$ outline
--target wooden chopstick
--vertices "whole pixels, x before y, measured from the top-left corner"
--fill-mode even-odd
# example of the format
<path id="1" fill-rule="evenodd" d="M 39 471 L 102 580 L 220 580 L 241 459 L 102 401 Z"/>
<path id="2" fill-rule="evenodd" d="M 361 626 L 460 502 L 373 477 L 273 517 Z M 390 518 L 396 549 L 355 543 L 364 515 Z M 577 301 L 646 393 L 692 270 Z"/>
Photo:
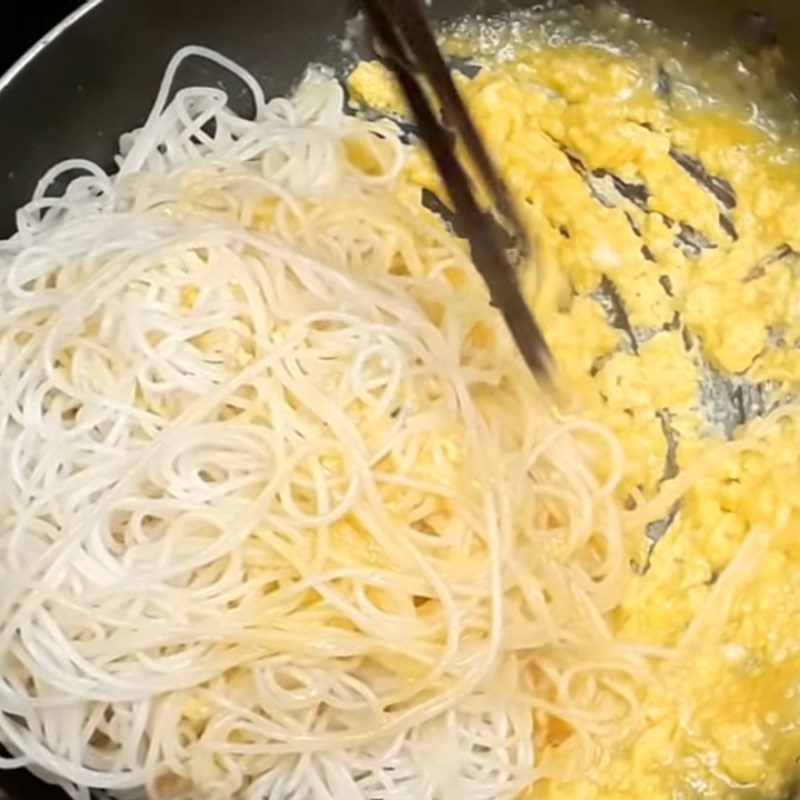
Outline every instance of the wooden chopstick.
<path id="1" fill-rule="evenodd" d="M 420 0 L 360 0 L 376 39 L 378 55 L 396 77 L 417 123 L 419 135 L 428 148 L 452 200 L 460 231 L 470 243 L 473 261 L 488 286 L 492 302 L 501 312 L 521 354 L 535 376 L 550 383 L 553 376 L 552 358 L 542 332 L 523 296 L 517 275 L 504 244 L 501 228 L 491 214 L 482 211 L 476 198 L 473 183 L 457 155 L 457 142 L 461 140 L 491 196 L 497 210 L 514 234 L 523 255 L 531 252 L 529 239 L 505 184 L 495 168 L 478 131 L 452 79 L 450 72 L 438 46 Z M 432 92 L 441 109 L 441 117 L 429 99 Z"/>

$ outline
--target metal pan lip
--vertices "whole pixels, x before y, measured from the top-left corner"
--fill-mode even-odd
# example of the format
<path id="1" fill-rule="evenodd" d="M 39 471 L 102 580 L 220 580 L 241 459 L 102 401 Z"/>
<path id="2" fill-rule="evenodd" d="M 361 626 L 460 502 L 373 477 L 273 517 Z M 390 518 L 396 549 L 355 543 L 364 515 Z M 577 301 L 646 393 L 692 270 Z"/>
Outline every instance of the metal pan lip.
<path id="1" fill-rule="evenodd" d="M 100 5 L 105 0 L 87 0 L 67 16 L 31 46 L 0 78 L 0 94 L 9 87 L 20 74 L 51 44 L 60 36 L 78 22 L 86 15 Z"/>

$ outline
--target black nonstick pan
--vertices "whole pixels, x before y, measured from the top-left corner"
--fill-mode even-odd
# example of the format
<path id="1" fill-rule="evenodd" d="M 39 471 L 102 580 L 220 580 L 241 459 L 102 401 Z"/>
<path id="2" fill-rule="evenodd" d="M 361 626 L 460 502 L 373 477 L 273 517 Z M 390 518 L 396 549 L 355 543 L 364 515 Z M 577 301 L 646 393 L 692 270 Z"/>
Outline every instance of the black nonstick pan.
<path id="1" fill-rule="evenodd" d="M 221 51 L 249 68 L 272 94 L 288 91 L 311 61 L 333 63 L 342 58 L 341 38 L 354 11 L 354 0 L 90 0 L 37 45 L 0 80 L 0 237 L 13 231 L 15 210 L 29 198 L 39 177 L 52 165 L 68 157 L 90 158 L 105 166 L 111 165 L 119 134 L 137 126 L 146 115 L 170 56 L 184 44 L 202 44 Z M 789 89 L 800 86 L 800 0 L 624 0 L 623 5 L 679 34 L 690 34 L 701 48 L 723 47 L 735 40 L 752 50 L 780 45 L 786 58 L 783 76 Z M 0 800 L 61 800 L 65 795 L 23 773 L 0 773 Z M 494 13 L 531 4 L 522 0 L 433 0 L 432 13 L 441 20 L 472 13 Z M 218 80 L 218 75 L 207 75 L 191 64 L 182 72 L 181 81 Z"/>

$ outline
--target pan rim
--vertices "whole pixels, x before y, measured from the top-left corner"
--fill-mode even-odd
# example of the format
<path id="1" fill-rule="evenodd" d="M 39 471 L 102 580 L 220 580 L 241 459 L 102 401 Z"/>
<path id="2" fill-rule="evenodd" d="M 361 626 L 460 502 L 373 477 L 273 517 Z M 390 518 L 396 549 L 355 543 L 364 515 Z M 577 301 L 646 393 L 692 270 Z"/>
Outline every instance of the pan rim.
<path id="1" fill-rule="evenodd" d="M 0 77 L 0 93 L 6 90 L 21 73 L 51 44 L 60 36 L 96 7 L 101 4 L 104 0 L 87 0 L 57 24 L 39 39 L 4 73 Z"/>

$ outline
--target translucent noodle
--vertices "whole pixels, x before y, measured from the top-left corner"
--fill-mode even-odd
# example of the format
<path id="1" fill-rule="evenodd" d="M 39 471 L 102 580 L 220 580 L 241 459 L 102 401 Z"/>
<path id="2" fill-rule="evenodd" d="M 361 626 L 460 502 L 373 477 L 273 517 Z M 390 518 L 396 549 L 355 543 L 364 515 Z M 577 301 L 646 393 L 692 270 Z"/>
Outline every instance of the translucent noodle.
<path id="1" fill-rule="evenodd" d="M 604 427 L 556 414 L 532 382 L 459 243 L 434 216 L 398 198 L 406 151 L 391 125 L 348 117 L 339 85 L 322 74 L 310 74 L 293 98 L 267 101 L 252 76 L 214 52 L 192 47 L 175 56 L 145 127 L 123 137 L 115 176 L 81 160 L 51 170 L 18 220 L 19 233 L 0 246 L 0 483 L 0 737 L 12 756 L 6 767 L 25 765 L 82 799 L 98 788 L 120 797 L 419 800 L 432 797 L 485 800 L 513 797 L 544 774 L 568 774 L 631 731 L 637 720 L 636 685 L 648 675 L 645 656 L 611 637 L 605 618 L 619 604 L 628 569 L 615 487 L 623 470 L 621 447 Z M 171 89 L 181 62 L 199 55 L 238 75 L 254 97 L 255 118 L 238 117 L 219 88 Z M 562 747 L 535 755 L 539 719 L 567 726 Z M 47 193 L 55 178 L 72 178 L 62 196 Z"/>

